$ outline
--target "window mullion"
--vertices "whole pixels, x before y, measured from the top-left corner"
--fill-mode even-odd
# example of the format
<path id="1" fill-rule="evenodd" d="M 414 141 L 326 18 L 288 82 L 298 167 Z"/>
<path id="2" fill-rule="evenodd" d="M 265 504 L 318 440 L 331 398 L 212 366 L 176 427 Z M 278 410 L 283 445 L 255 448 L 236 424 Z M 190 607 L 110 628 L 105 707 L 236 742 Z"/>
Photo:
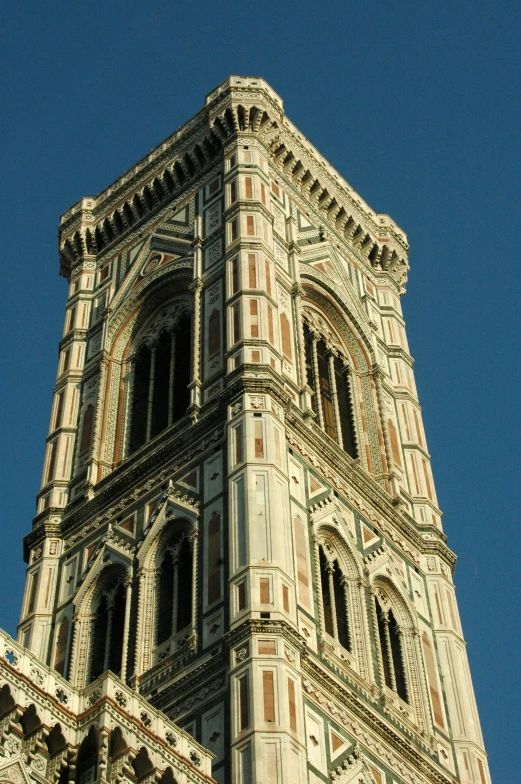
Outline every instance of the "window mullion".
<path id="1" fill-rule="evenodd" d="M 318 365 L 317 347 L 318 339 L 315 333 L 312 333 L 311 345 L 312 359 L 313 390 L 316 398 L 316 411 L 321 429 L 324 429 L 324 420 L 320 390 L 319 372 Z"/>
<path id="2" fill-rule="evenodd" d="M 107 608 L 107 624 L 105 646 L 103 671 L 109 670 L 109 663 L 111 640 L 112 629 L 113 613 L 113 603 L 111 600 Z"/>
<path id="3" fill-rule="evenodd" d="M 178 591 L 179 579 L 179 559 L 177 554 L 173 560 L 173 592 L 172 615 L 172 635 L 175 635 L 177 631 L 178 609 L 179 589 Z"/>
<path id="4" fill-rule="evenodd" d="M 128 578 L 126 585 L 125 608 L 123 639 L 122 653 L 121 670 L 120 678 L 124 683 L 126 680 L 127 659 L 128 653 L 128 644 L 130 625 L 130 617 L 132 594 L 132 579 Z"/>
<path id="5" fill-rule="evenodd" d="M 173 422 L 174 406 L 174 393 L 175 371 L 175 357 L 176 337 L 175 333 L 171 333 L 171 340 L 170 366 L 169 377 L 169 388 L 168 411 L 168 426 L 171 426 Z"/>
<path id="6" fill-rule="evenodd" d="M 387 659 L 389 675 L 391 682 L 391 687 L 393 691 L 397 691 L 396 679 L 394 669 L 394 664 L 392 656 L 392 652 L 389 628 L 389 618 L 388 613 L 382 611 L 382 619 L 385 643 L 385 651 L 383 652 Z"/>
<path id="7" fill-rule="evenodd" d="M 328 577 L 330 597 L 331 610 L 333 630 L 333 635 L 336 641 L 338 641 L 338 630 L 337 615 L 336 602 L 334 580 L 334 573 L 333 575 L 334 568 L 332 563 L 328 563 L 327 569 L 328 573 Z"/>
<path id="8" fill-rule="evenodd" d="M 348 580 L 343 573 L 340 578 L 340 583 L 344 593 L 344 597 L 346 616 L 345 620 L 346 622 L 348 649 L 352 654 L 354 652 L 353 647 L 353 643 L 351 635 L 351 631 L 349 613 L 349 584 Z"/>
<path id="9" fill-rule="evenodd" d="M 148 442 L 151 437 L 152 418 L 153 406 L 155 371 L 156 350 L 155 346 L 151 350 L 150 372 L 148 396 L 147 415 L 146 440 Z"/>
<path id="10" fill-rule="evenodd" d="M 343 442 L 341 428 L 340 416 L 338 404 L 338 396 L 336 383 L 335 368 L 334 363 L 335 359 L 333 351 L 330 349 L 328 356 L 328 364 L 329 378 L 331 393 L 331 398 L 333 410 L 337 443 L 343 449 Z"/>

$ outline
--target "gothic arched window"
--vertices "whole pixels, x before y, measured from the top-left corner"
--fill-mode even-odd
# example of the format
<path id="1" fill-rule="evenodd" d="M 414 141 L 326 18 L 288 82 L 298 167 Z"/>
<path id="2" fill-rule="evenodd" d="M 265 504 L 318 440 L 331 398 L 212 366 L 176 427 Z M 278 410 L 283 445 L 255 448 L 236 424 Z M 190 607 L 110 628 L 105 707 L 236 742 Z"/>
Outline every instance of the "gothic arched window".
<path id="1" fill-rule="evenodd" d="M 156 646 L 162 645 L 179 633 L 183 632 L 190 627 L 192 619 L 193 563 L 193 545 L 189 538 L 183 535 L 171 540 L 162 552 L 158 573 L 159 584 L 157 593 L 156 616 Z"/>
<path id="2" fill-rule="evenodd" d="M 318 422 L 327 435 L 334 439 L 351 457 L 356 458 L 357 456 L 353 415 L 350 402 L 348 369 L 336 350 L 327 346 L 326 340 L 305 324 L 304 328 L 307 381 L 313 393 L 312 406 L 317 418 Z"/>
<path id="3" fill-rule="evenodd" d="M 379 642 L 385 685 L 397 693 L 404 701 L 408 702 L 407 686 L 402 647 L 402 631 L 396 619 L 392 609 L 384 609 L 376 597 L 374 597 L 378 627 Z"/>
<path id="4" fill-rule="evenodd" d="M 319 546 L 320 575 L 322 604 L 325 631 L 347 650 L 352 653 L 352 646 L 350 634 L 348 611 L 348 603 L 346 594 L 347 588 L 346 579 L 337 559 L 332 560 L 327 557 L 324 548 Z"/>
<path id="5" fill-rule="evenodd" d="M 122 666 L 125 608 L 126 603 L 124 583 L 121 581 L 107 585 L 98 598 L 93 610 L 93 627 L 91 641 L 90 681 L 94 680 L 107 670 L 111 670 L 116 675 L 120 677 Z"/>
<path id="6" fill-rule="evenodd" d="M 138 349 L 134 359 L 129 446 L 128 451 L 130 455 L 151 439 L 184 416 L 190 403 L 191 325 L 191 320 L 189 314 L 184 314 L 177 321 L 174 327 L 164 328 L 157 336 L 142 343 Z"/>

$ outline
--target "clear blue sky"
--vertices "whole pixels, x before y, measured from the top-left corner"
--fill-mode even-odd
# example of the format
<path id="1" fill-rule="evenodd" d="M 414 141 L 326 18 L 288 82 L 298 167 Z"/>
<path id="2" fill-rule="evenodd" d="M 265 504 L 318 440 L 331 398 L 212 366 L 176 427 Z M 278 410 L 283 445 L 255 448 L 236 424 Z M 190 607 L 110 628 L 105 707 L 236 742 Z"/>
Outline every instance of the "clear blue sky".
<path id="1" fill-rule="evenodd" d="M 459 557 L 455 580 L 494 784 L 520 782 L 520 576 L 519 475 L 520 299 L 519 252 L 521 129 L 520 74 L 521 3 L 517 2 L 421 1 L 331 2 L 177 2 L 173 0 L 116 3 L 86 0 L 81 3 L 53 2 L 6 2 L 0 12 L 2 137 L 0 221 L 4 292 L 2 308 L 2 521 L 0 527 L 0 625 L 14 634 L 24 577 L 20 539 L 30 528 L 41 469 L 66 293 L 66 282 L 58 277 L 56 233 L 60 214 L 84 195 L 95 195 L 199 109 L 207 93 L 229 74 L 264 76 L 285 101 L 286 113 L 374 209 L 390 214 L 409 235 L 411 272 L 404 308 L 446 534 Z"/>

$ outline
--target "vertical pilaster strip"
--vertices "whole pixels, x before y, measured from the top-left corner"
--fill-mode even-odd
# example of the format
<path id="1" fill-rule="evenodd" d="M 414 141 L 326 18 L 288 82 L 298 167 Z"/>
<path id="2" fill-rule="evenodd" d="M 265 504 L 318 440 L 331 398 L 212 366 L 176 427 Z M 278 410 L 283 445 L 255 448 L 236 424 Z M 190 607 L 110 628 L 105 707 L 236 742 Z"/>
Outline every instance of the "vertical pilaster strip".
<path id="1" fill-rule="evenodd" d="M 100 372 L 95 416 L 93 432 L 91 453 L 90 457 L 91 467 L 88 478 L 88 483 L 92 485 L 96 483 L 96 473 L 95 468 L 100 458 L 100 453 L 101 435 L 103 415 L 103 408 L 106 395 L 106 385 L 109 361 L 104 356 L 100 362 Z"/>
<path id="2" fill-rule="evenodd" d="M 381 423 L 385 454 L 387 466 L 387 470 L 389 473 L 392 495 L 396 497 L 398 489 L 393 469 L 394 461 L 393 461 L 391 444 L 387 425 L 387 421 L 381 375 L 381 370 L 377 365 L 373 370 L 380 422 Z"/>

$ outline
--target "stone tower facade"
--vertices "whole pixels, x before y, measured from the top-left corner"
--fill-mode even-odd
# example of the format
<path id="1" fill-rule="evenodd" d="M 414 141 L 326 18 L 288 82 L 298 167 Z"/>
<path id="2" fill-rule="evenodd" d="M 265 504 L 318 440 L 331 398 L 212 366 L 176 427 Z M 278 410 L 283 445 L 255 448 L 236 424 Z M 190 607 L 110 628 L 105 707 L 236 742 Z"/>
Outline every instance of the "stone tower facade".
<path id="1" fill-rule="evenodd" d="M 388 215 L 375 214 L 286 117 L 280 97 L 261 79 L 230 77 L 208 95 L 204 109 L 96 198 L 84 198 L 60 219 L 60 269 L 70 285 L 41 489 L 32 531 L 26 536 L 27 582 L 18 641 L 79 695 L 119 689 L 136 715 L 168 717 L 213 753 L 212 777 L 222 784 L 325 782 L 376 784 L 489 784 L 490 780 L 452 582 L 455 560 L 443 533 L 400 304 L 409 269 L 407 237 Z M 187 768 L 173 774 L 180 783 L 194 769 L 187 745 Z M 128 765 L 119 771 L 120 779 L 142 780 Z M 94 777 L 108 778 L 111 753 Z"/>

